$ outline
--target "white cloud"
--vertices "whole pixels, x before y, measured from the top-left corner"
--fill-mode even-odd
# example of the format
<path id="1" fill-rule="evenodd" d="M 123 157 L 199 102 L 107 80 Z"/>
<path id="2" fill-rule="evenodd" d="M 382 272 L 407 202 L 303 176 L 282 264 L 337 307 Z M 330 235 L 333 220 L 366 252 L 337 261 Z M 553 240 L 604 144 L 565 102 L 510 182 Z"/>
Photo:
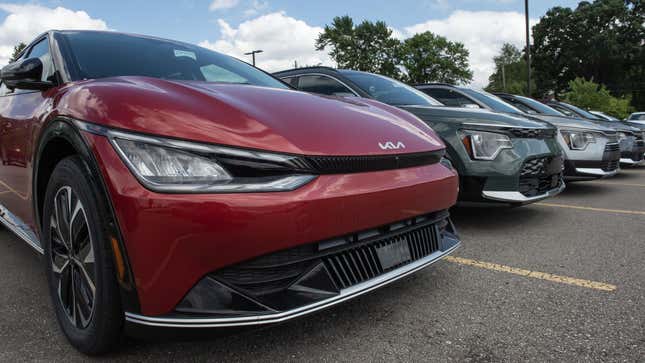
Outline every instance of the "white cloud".
<path id="1" fill-rule="evenodd" d="M 463 43 L 470 53 L 470 65 L 474 75 L 472 85 L 476 87 L 485 87 L 488 83 L 488 78 L 494 71 L 493 57 L 498 53 L 504 43 L 511 43 L 522 49 L 525 43 L 525 21 L 524 14 L 517 12 L 471 11 L 456 10 L 447 19 L 433 20 L 403 28 L 403 32 L 407 37 L 422 32 L 429 31 L 446 37 L 451 41 L 458 41 Z M 537 23 L 538 19 L 530 19 L 531 26 Z"/>
<path id="2" fill-rule="evenodd" d="M 223 9 L 229 9 L 235 7 L 239 2 L 239 0 L 213 0 L 210 5 L 209 8 L 210 11 L 215 11 Z"/>
<path id="3" fill-rule="evenodd" d="M 106 22 L 100 19 L 93 18 L 84 11 L 76 11 L 61 7 L 49 8 L 39 5 L 27 4 L 23 5 L 0 3 L 0 10 L 9 13 L 0 24 L 0 66 L 8 63 L 10 57 L 13 51 L 13 47 L 20 42 L 28 43 L 39 34 L 51 29 L 83 29 L 108 30 Z"/>
<path id="4" fill-rule="evenodd" d="M 293 67 L 295 60 L 300 65 L 332 65 L 331 61 L 325 52 L 315 51 L 315 40 L 323 29 L 319 27 L 311 26 L 305 22 L 288 16 L 283 12 L 274 12 L 243 22 L 235 29 L 222 19 L 218 20 L 221 34 L 220 39 L 213 41 L 203 40 L 200 45 L 250 62 L 249 56 L 243 54 L 252 50 L 262 49 L 264 53 L 257 55 L 256 63 L 258 67 L 270 72 L 282 70 Z"/>

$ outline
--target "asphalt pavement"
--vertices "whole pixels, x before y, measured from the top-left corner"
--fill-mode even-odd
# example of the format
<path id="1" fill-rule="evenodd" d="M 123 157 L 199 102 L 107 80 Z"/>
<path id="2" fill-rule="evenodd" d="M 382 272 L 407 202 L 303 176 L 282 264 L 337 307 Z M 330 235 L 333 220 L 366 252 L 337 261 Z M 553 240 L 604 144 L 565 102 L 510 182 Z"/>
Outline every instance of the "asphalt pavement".
<path id="1" fill-rule="evenodd" d="M 542 203 L 516 208 L 453 209 L 453 219 L 463 239 L 463 246 L 451 259 L 442 261 L 413 276 L 334 308 L 270 329 L 192 342 L 146 342 L 127 340 L 118 352 L 105 358 L 114 361 L 162 362 L 167 361 L 447 361 L 643 361 L 645 357 L 645 172 L 644 168 L 627 169 L 615 178 L 590 182 L 570 183 L 563 194 Z M 42 260 L 24 243 L 0 227 L 0 361 L 84 361 L 89 360 L 69 346 L 57 326 L 47 293 Z"/>

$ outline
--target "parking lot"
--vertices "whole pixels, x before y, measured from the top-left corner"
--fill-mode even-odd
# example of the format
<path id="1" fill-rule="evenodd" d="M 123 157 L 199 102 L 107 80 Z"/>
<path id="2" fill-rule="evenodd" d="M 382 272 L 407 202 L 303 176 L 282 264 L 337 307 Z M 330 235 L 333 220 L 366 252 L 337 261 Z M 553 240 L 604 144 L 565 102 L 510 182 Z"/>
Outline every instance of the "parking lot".
<path id="1" fill-rule="evenodd" d="M 645 354 L 645 168 L 625 170 L 615 178 L 591 182 L 571 183 L 562 195 L 542 203 L 513 209 L 501 208 L 456 209 L 451 213 L 463 239 L 463 246 L 455 255 L 409 278 L 322 313 L 267 330 L 197 342 L 150 343 L 127 341 L 119 353 L 108 357 L 115 360 L 154 361 L 327 361 L 426 360 L 489 361 L 532 361 L 641 360 Z M 2 228 L 0 237 L 0 361 L 46 360 L 75 361 L 87 360 L 67 343 L 56 324 L 49 300 L 41 261 L 26 244 Z"/>

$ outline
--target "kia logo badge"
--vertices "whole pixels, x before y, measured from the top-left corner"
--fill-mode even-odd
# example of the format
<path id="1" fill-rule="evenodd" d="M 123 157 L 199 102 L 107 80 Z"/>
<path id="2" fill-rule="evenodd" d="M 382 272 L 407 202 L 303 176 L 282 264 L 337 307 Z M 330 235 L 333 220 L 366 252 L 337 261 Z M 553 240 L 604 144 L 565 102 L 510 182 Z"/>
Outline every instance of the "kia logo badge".
<path id="1" fill-rule="evenodd" d="M 381 149 L 384 150 L 389 150 L 404 149 L 405 147 L 405 145 L 401 142 L 399 141 L 395 143 L 390 141 L 388 141 L 384 143 L 379 142 L 378 144 Z"/>

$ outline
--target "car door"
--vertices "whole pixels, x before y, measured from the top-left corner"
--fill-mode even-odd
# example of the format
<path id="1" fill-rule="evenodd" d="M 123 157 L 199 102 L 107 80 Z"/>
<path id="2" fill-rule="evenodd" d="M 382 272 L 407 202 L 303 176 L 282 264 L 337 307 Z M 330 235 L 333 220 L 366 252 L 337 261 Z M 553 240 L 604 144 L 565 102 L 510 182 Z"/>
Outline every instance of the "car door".
<path id="1" fill-rule="evenodd" d="M 34 141 L 43 121 L 42 116 L 49 107 L 51 100 L 44 96 L 44 92 L 18 89 L 10 90 L 4 84 L 0 88 L 0 156 L 2 160 L 0 164 L 0 204 L 4 209 L 4 218 L 14 225 L 26 226 L 35 231 L 35 224 L 32 211 L 32 158 L 34 151 Z M 54 68 L 49 49 L 48 39 L 45 37 L 28 49 L 24 58 L 38 57 L 43 63 L 43 80 L 51 80 L 54 75 Z"/>

